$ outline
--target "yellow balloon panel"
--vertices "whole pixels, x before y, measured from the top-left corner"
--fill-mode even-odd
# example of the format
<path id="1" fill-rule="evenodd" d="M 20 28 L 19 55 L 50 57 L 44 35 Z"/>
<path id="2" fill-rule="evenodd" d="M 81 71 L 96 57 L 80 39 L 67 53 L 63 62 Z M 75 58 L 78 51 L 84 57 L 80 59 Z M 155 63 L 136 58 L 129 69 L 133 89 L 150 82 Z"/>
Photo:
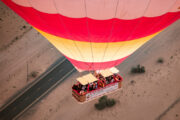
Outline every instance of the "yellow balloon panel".
<path id="1" fill-rule="evenodd" d="M 66 56 L 70 58 L 78 61 L 89 62 L 104 62 L 113 61 L 127 56 L 131 54 L 140 47 L 146 42 L 152 38 L 160 32 L 158 32 L 156 33 L 145 37 L 133 40 L 117 42 L 102 43 L 88 42 L 75 41 L 68 39 L 58 37 L 47 33 L 37 29 L 40 33 L 44 36 L 60 51 Z"/>

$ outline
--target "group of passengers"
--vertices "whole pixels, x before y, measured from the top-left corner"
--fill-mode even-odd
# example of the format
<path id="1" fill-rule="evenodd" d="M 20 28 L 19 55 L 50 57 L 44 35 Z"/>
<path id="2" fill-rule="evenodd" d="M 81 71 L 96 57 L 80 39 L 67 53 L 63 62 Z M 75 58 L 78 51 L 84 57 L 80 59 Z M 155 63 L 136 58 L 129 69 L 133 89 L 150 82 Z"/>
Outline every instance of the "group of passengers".
<path id="1" fill-rule="evenodd" d="M 110 76 L 105 78 L 100 74 L 97 74 L 95 75 L 97 79 L 98 77 L 98 81 L 93 82 L 86 85 L 83 85 L 78 82 L 76 83 L 78 84 L 74 84 L 72 88 L 82 95 L 85 94 L 86 94 L 87 90 L 88 91 L 96 90 L 98 88 L 102 88 L 107 85 L 121 80 L 120 76 L 116 74 Z"/>
<path id="2" fill-rule="evenodd" d="M 96 90 L 98 87 L 98 83 L 96 80 L 95 82 L 87 84 L 88 85 L 83 85 L 78 82 L 77 83 L 73 85 L 73 89 L 77 91 L 78 93 L 82 94 L 87 92 L 88 91 Z"/>

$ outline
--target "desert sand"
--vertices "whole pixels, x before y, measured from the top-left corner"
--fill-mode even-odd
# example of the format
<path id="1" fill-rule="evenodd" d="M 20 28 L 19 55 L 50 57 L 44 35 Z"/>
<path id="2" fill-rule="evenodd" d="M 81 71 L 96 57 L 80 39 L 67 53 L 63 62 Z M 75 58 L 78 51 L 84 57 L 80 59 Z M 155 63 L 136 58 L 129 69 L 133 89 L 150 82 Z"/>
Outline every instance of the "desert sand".
<path id="1" fill-rule="evenodd" d="M 105 109 L 101 111 L 95 110 L 94 105 L 98 100 L 98 99 L 82 104 L 77 103 L 72 97 L 71 92 L 71 87 L 77 77 L 84 73 L 77 72 L 72 75 L 39 102 L 33 106 L 22 115 L 18 120 L 81 120 L 79 119 L 88 120 L 154 120 L 158 119 L 163 120 L 180 120 L 180 73 L 179 75 L 180 67 L 180 21 L 177 21 L 139 49 L 122 63 L 121 65 L 117 66 L 124 80 L 122 88 L 114 93 L 108 95 L 109 98 L 113 98 L 118 102 L 114 107 Z M 0 2 L 1 9 L 0 18 L 4 20 L 0 22 L 0 34 L 1 38 L 0 47 L 4 49 L 0 50 L 0 71 L 1 76 L 0 93 L 1 97 L 0 102 L 1 107 L 13 95 L 14 95 L 24 87 L 32 83 L 35 79 L 30 77 L 27 82 L 27 61 L 29 65 L 29 71 L 38 71 L 40 76 L 48 67 L 52 63 L 62 55 L 46 40 L 19 17 Z M 145 66 L 146 70 L 145 74 L 134 75 L 130 74 L 130 69 L 138 64 Z M 163 58 L 164 63 L 160 64 L 156 62 L 159 58 Z M 12 41 L 17 35 L 21 36 L 11 44 Z M 26 24 L 26 30 L 19 30 Z M 6 49 L 2 46 L 10 44 Z M 4 14 L 1 10 L 7 11 Z M 6 29 L 9 32 L 5 33 Z M 8 23 L 9 28 L 6 27 Z M 6 16 L 8 12 L 9 16 Z M 29 47 L 25 47 L 26 44 Z"/>

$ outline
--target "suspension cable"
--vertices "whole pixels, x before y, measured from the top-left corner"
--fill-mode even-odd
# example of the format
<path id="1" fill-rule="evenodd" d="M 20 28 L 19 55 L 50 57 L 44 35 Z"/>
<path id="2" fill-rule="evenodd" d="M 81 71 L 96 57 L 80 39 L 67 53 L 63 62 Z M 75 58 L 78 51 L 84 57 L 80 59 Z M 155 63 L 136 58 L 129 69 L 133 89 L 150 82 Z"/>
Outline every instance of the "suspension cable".
<path id="1" fill-rule="evenodd" d="M 142 23 L 142 19 L 141 19 L 139 20 L 138 21 L 138 22 L 134 28 L 128 36 L 126 40 L 124 41 L 127 41 L 131 36 L 133 34 L 137 27 L 140 23 L 141 21 Z M 144 16 L 146 12 L 147 11 L 150 4 L 150 1 L 152 0 L 149 0 L 147 5 L 144 11 L 142 16 Z M 122 47 L 120 47 L 111 58 L 114 58 L 115 55 L 116 57 L 116 54 L 120 51 Z M 118 63 L 117 62 L 116 60 L 113 66 L 114 66 Z M 122 46 L 124 46 L 125 42 L 123 42 Z M 130 49 L 133 48 L 131 45 Z M 137 45 L 139 43 L 138 41 Z M 111 60 L 112 60 L 113 59 L 111 59 Z"/>
<path id="2" fill-rule="evenodd" d="M 73 38 L 69 36 L 71 36 L 71 34 L 67 28 L 65 24 L 60 15 L 57 15 L 60 17 L 58 17 L 63 24 L 64 28 L 65 28 L 67 33 L 68 33 L 69 37 L 69 38 Z M 84 57 L 81 52 L 76 43 L 75 40 L 72 40 L 75 46 L 80 54 L 81 57 L 83 61 L 85 61 Z M 54 5 L 56 9 L 57 13 L 59 13 L 58 9 L 57 8 L 55 0 L 53 0 Z M 88 67 L 89 66 L 88 63 L 84 62 L 84 65 L 85 63 Z"/>
<path id="3" fill-rule="evenodd" d="M 114 29 L 115 19 L 114 19 L 117 13 L 118 3 L 119 5 L 119 0 L 118 0 L 116 6 L 114 17 L 113 19 L 112 26 L 110 33 L 109 38 L 106 44 L 105 50 L 103 54 L 103 56 L 101 60 L 101 62 L 105 62 L 102 60 L 104 60 L 105 54 L 107 51 L 107 49 L 109 45 L 109 39 L 111 38 L 113 29 Z M 99 69 L 101 69 L 102 64 L 101 63 Z"/>

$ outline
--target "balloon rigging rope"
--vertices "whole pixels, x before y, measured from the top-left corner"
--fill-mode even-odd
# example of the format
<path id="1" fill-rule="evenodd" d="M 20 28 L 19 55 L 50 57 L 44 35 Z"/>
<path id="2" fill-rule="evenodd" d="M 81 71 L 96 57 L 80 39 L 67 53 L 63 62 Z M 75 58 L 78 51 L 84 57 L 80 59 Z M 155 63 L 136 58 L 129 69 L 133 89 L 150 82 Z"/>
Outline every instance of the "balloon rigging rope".
<path id="1" fill-rule="evenodd" d="M 80 54 L 80 55 L 83 60 L 84 61 L 85 61 L 84 57 L 81 52 L 76 43 L 74 40 L 72 40 L 75 46 Z M 67 28 L 64 22 L 60 16 L 61 15 L 58 15 L 61 22 L 63 23 L 64 27 L 68 33 L 69 35 L 70 37 L 71 35 L 71 34 Z M 56 5 L 55 1 L 53 0 L 54 5 L 56 9 L 57 13 L 59 13 Z M 87 64 L 89 63 L 84 62 L 86 65 L 90 67 L 91 66 Z"/>
<path id="2" fill-rule="evenodd" d="M 48 23 L 44 21 L 42 17 L 38 14 L 35 12 L 35 13 L 41 20 L 41 22 L 43 22 L 45 26 L 45 28 L 48 28 Z M 72 53 L 64 44 L 64 43 L 61 42 L 62 45 L 63 43 L 63 45 L 69 52 L 73 57 L 75 55 L 73 54 Z M 27 0 L 29 4 L 30 4 L 33 9 L 34 9 L 32 5 L 29 0 Z M 61 20 L 61 19 L 60 18 L 60 20 Z M 46 30 L 47 32 L 47 29 Z"/>
<path id="3" fill-rule="evenodd" d="M 109 39 L 111 38 L 113 29 L 114 29 L 115 19 L 117 13 L 118 3 L 119 5 L 119 0 L 118 0 L 116 5 L 115 14 L 113 20 L 112 26 L 109 37 L 107 42 L 103 56 L 101 60 L 101 62 L 105 62 L 102 60 L 104 60 L 105 54 L 107 51 L 107 49 L 109 45 Z M 101 65 L 102 66 L 100 63 L 99 69 L 101 69 Z"/>
<path id="4" fill-rule="evenodd" d="M 49 24 L 43 20 L 43 19 L 39 14 L 35 13 L 44 24 L 46 27 L 44 28 L 48 28 L 47 24 Z M 77 45 L 74 40 L 71 40 L 75 43 L 74 44 L 79 52 L 81 57 L 83 60 L 84 61 L 85 61 L 83 56 Z M 64 24 L 63 25 L 66 30 L 69 34 L 70 37 L 70 33 L 67 29 L 66 26 L 63 21 L 60 17 L 59 15 L 58 15 L 60 22 Z M 70 48 L 69 50 L 65 44 L 64 46 L 64 43 L 61 42 L 61 45 L 62 43 L 65 48 L 66 48 L 73 57 L 74 58 L 75 58 L 74 54 L 73 54 L 71 50 L 70 52 Z M 90 38 L 90 41 L 91 49 L 93 61 L 92 64 L 94 62 L 94 58 L 92 48 L 92 43 Z M 88 22 L 89 21 L 86 21 L 88 32 L 89 37 L 90 35 L 90 33 L 88 27 L 89 27 Z M 58 11 L 55 1 L 53 0 L 54 6 L 56 8 L 57 14 L 58 12 Z M 91 69 L 91 65 L 87 64 L 89 63 L 84 62 L 88 67 L 88 71 L 89 69 L 90 67 Z M 27 0 L 28 2 L 31 6 L 33 9 L 33 7 L 29 0 Z M 85 10 L 86 8 L 86 3 L 85 5 Z M 86 12 L 86 17 L 87 15 L 87 10 Z M 47 29 L 46 30 L 47 32 Z"/>
<path id="5" fill-rule="evenodd" d="M 140 23 L 141 21 L 142 23 L 142 19 L 140 19 L 134 28 L 128 36 L 126 40 L 125 41 L 127 41 L 131 36 L 134 32 Z M 124 48 L 123 47 L 125 43 L 126 42 L 123 42 L 122 47 L 119 47 L 117 51 L 115 53 L 111 58 L 114 58 L 115 55 L 116 57 L 116 54 L 122 49 L 120 48 Z M 150 1 L 152 0 L 149 0 L 147 6 L 144 11 L 143 15 L 141 16 L 144 16 L 150 4 Z M 113 66 L 116 66 L 117 62 L 116 60 Z M 132 46 L 129 48 L 131 49 L 134 47 Z M 141 42 L 137 42 L 136 44 L 140 43 Z M 113 59 L 111 59 L 111 60 L 112 60 Z"/>
<path id="6" fill-rule="evenodd" d="M 176 2 L 169 8 L 168 12 L 173 6 L 174 6 Z M 138 55 L 139 55 L 145 51 L 139 51 Z M 151 47 L 152 46 L 148 46 L 148 47 L 145 48 L 147 49 Z M 137 57 L 134 59 L 137 60 L 139 58 Z M 172 20 L 174 18 L 173 16 Z M 160 19 L 159 23 L 161 21 Z M 164 15 L 163 18 L 165 17 Z M 177 1 L 178 0 L 176 0 L 176 1 Z M 175 17 L 176 17 L 176 16 L 175 15 Z M 156 25 L 157 25 L 157 24 L 156 23 Z M 153 28 L 154 28 L 154 27 L 153 26 Z M 152 30 L 152 29 L 151 28 L 151 30 Z"/>
<path id="7" fill-rule="evenodd" d="M 126 40 L 130 39 L 129 38 L 136 29 L 139 24 L 142 20 L 139 20 L 138 24 L 137 25 L 133 31 Z M 158 25 L 157 24 L 162 20 L 163 17 L 164 19 L 164 15 L 159 22 L 158 20 L 158 23 L 152 27 L 153 28 L 149 30 L 148 32 L 151 30 L 153 30 L 154 27 Z M 143 16 L 144 16 L 149 6 L 151 0 L 148 2 L 148 4 Z M 169 8 L 171 9 L 173 7 L 177 0 L 176 0 L 174 4 Z M 113 57 L 116 55 L 120 49 L 119 47 L 119 49 L 116 53 L 116 54 L 115 53 Z M 144 51 L 140 51 L 139 54 L 140 54 Z M 114 66 L 118 63 L 116 62 L 115 62 Z M 137 60 L 139 58 L 134 59 Z M 138 43 L 139 43 L 139 42 L 138 41 Z M 112 58 L 112 57 L 111 56 L 111 58 Z"/>
<path id="8" fill-rule="evenodd" d="M 84 6 L 85 6 L 85 14 L 86 14 L 86 25 L 87 25 L 87 30 L 88 30 L 88 38 L 89 38 L 89 42 L 91 47 L 91 53 L 92 53 L 92 63 L 91 64 L 92 64 L 92 66 L 90 65 L 90 67 L 93 67 L 94 64 L 94 55 L 93 55 L 93 50 L 92 50 L 92 42 L 90 37 L 89 24 L 88 24 L 88 19 L 87 19 L 87 6 L 86 6 L 86 0 L 84 0 Z M 90 68 L 88 68 L 88 71 Z M 93 69 L 93 68 L 92 69 Z"/>
<path id="9" fill-rule="evenodd" d="M 157 23 L 156 21 L 156 24 L 152 27 L 150 28 L 152 29 L 147 29 L 149 30 L 145 33 L 147 33 L 154 29 L 166 16 L 162 16 L 164 17 L 161 17 L 160 21 L 159 19 Z M 176 3 L 177 0 L 172 4 L 173 5 L 169 7 L 168 12 L 171 10 Z M 175 15 L 175 17 L 176 17 L 176 16 Z M 172 19 L 173 19 L 173 18 L 172 17 Z"/>

